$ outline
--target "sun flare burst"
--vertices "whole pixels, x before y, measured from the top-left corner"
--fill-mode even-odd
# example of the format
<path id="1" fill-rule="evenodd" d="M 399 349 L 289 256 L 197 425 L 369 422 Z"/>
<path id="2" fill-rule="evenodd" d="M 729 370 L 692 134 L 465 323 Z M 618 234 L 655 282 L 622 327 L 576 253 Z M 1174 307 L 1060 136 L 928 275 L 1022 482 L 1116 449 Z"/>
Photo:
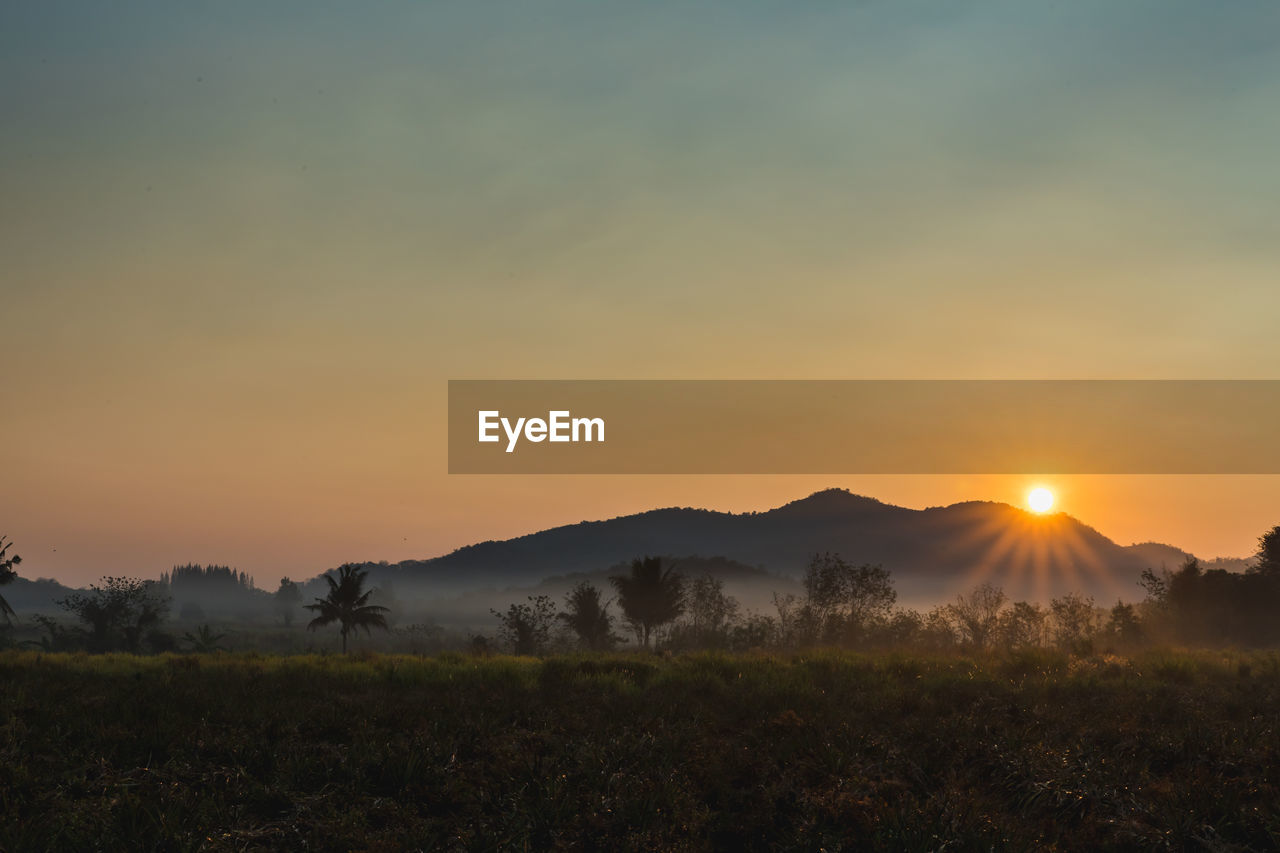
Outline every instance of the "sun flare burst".
<path id="1" fill-rule="evenodd" d="M 1055 502 L 1055 497 L 1051 490 L 1044 487 L 1036 487 L 1029 492 L 1027 496 L 1027 503 L 1029 507 L 1033 512 L 1041 514 L 1048 512 L 1053 506 Z"/>

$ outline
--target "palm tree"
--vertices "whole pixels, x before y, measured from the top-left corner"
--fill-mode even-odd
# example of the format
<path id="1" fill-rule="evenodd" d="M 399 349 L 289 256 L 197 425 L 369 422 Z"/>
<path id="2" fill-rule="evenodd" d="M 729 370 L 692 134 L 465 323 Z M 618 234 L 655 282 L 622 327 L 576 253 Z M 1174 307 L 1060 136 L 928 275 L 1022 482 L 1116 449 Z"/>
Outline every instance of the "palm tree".
<path id="1" fill-rule="evenodd" d="M 384 614 L 389 608 L 367 603 L 374 590 L 363 591 L 363 585 L 367 572 L 352 564 L 345 564 L 338 568 L 338 576 L 336 580 L 328 572 L 323 576 L 330 588 L 327 597 L 317 598 L 315 603 L 303 607 L 319 614 L 307 626 L 309 631 L 337 622 L 341 624 L 342 650 L 346 654 L 348 635 L 353 628 L 363 628 L 368 634 L 374 626 L 387 631 L 388 627 Z"/>
<path id="2" fill-rule="evenodd" d="M 21 557 L 16 554 L 10 558 L 6 558 L 5 554 L 12 545 L 12 542 L 6 542 L 4 536 L 0 536 L 0 586 L 12 582 L 17 576 L 13 567 L 21 563 Z M 6 623 L 16 614 L 5 598 L 0 595 L 0 615 L 4 616 Z"/>
<path id="3" fill-rule="evenodd" d="M 674 572 L 674 565 L 663 571 L 661 557 L 646 558 L 633 560 L 628 575 L 611 577 L 611 581 L 618 593 L 618 602 L 628 622 L 646 649 L 650 647 L 650 638 L 653 630 L 678 618 L 684 611 L 684 577 Z"/>
<path id="4" fill-rule="evenodd" d="M 557 618 L 567 624 L 574 632 L 583 646 L 594 651 L 610 650 L 619 639 L 612 634 L 612 616 L 608 611 L 609 602 L 602 602 L 600 590 L 588 582 L 584 581 L 573 588 L 566 597 L 567 611 L 559 614 Z"/>

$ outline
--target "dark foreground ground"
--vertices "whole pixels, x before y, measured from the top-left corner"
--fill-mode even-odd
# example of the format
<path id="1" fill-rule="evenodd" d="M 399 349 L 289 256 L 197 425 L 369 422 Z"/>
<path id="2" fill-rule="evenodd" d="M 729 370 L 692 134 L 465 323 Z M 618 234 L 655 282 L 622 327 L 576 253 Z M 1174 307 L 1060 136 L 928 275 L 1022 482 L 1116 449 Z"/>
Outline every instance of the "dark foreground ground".
<path id="1" fill-rule="evenodd" d="M 92 657 L 9 652 L 0 654 L 0 846 L 6 850 L 472 850 L 503 849 L 839 850 L 1142 849 L 1266 850 L 1280 848 L 1280 656 L 1185 653 L 1079 660 L 1043 654 L 975 660 L 817 654 L 782 658 L 705 656 L 526 659 L 424 658 Z"/>

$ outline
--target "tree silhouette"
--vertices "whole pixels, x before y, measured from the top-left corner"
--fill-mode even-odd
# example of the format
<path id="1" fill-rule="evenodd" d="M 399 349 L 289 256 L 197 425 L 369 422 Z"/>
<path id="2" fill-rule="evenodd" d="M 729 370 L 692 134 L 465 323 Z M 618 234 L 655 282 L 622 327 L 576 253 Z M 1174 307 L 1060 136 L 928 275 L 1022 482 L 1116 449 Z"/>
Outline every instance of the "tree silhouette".
<path id="1" fill-rule="evenodd" d="M 998 621 L 997 630 L 1001 643 L 1007 647 L 1013 648 L 1043 645 L 1046 621 L 1049 614 L 1040 604 L 1018 601 L 1007 609 L 1001 612 Z"/>
<path id="2" fill-rule="evenodd" d="M 134 653 L 141 652 L 144 639 L 155 649 L 171 644 L 171 637 L 157 630 L 168 614 L 170 599 L 163 591 L 163 586 L 157 582 L 125 577 L 104 577 L 102 585 L 90 585 L 87 592 L 75 592 L 56 603 L 75 615 L 89 630 L 81 634 L 88 649 L 95 652 L 104 652 L 122 649 Z"/>
<path id="3" fill-rule="evenodd" d="M 515 655 L 536 655 L 542 653 L 550 639 L 552 626 L 556 616 L 554 605 L 550 597 L 545 595 L 527 597 L 530 604 L 512 604 L 504 615 L 493 609 L 491 612 L 500 619 L 501 625 L 499 632 L 501 638 L 512 646 Z"/>
<path id="4" fill-rule="evenodd" d="M 618 603 L 631 627 L 647 650 L 649 646 L 653 630 L 673 621 L 684 612 L 684 577 L 674 572 L 674 565 L 663 571 L 661 557 L 646 557 L 632 561 L 628 575 L 611 577 L 611 581 L 618 593 Z"/>
<path id="5" fill-rule="evenodd" d="M 43 615 L 36 615 L 33 620 L 46 631 L 46 636 L 24 641 L 21 645 L 33 648 L 37 648 L 45 652 L 73 651 L 79 646 L 78 638 L 74 632 L 59 624 L 53 618 Z"/>
<path id="6" fill-rule="evenodd" d="M 16 554 L 6 558 L 6 554 L 13 542 L 7 542 L 4 536 L 0 536 L 0 585 L 4 585 L 13 581 L 17 576 L 13 567 L 21 563 L 21 557 Z M 5 598 L 0 595 L 0 615 L 4 616 L 6 623 L 16 614 Z"/>
<path id="7" fill-rule="evenodd" d="M 806 617 L 816 638 L 828 642 L 854 639 L 865 632 L 870 625 L 884 621 L 888 616 L 897 598 L 889 572 L 879 565 L 866 564 L 855 566 L 834 553 L 813 554 L 804 577 Z"/>
<path id="8" fill-rule="evenodd" d="M 683 618 L 674 626 L 668 642 L 683 648 L 727 648 L 730 643 L 730 633 L 740 611 L 739 602 L 732 596 L 725 593 L 723 580 L 706 574 L 688 580 L 685 589 Z"/>
<path id="9" fill-rule="evenodd" d="M 1133 604 L 1117 601 L 1116 605 L 1111 609 L 1106 629 L 1110 636 L 1121 643 L 1132 644 L 1139 642 L 1143 639 L 1144 634 L 1142 622 L 1137 609 Z"/>
<path id="10" fill-rule="evenodd" d="M 316 598 L 315 603 L 303 607 L 318 614 L 307 626 L 310 631 L 336 622 L 340 624 L 343 654 L 347 652 L 348 636 L 352 629 L 363 628 L 368 635 L 374 626 L 387 631 L 388 627 L 384 614 L 389 608 L 367 604 L 373 590 L 364 590 L 363 585 L 367 572 L 352 564 L 345 564 L 339 567 L 337 579 L 327 573 L 322 576 L 329 586 L 329 594 L 323 598 Z"/>
<path id="11" fill-rule="evenodd" d="M 1060 646 L 1076 652 L 1085 652 L 1090 651 L 1091 640 L 1098 627 L 1099 616 L 1092 597 L 1073 592 L 1062 597 L 1053 599 L 1050 604 L 1055 639 Z"/>
<path id="12" fill-rule="evenodd" d="M 947 605 L 947 612 L 963 641 L 979 648 L 987 647 L 995 637 L 1006 598 L 1002 590 L 989 584 L 984 583 L 967 595 L 959 595 L 954 603 Z"/>
<path id="13" fill-rule="evenodd" d="M 608 602 L 602 602 L 600 590 L 585 580 L 576 586 L 566 596 L 566 612 L 558 614 L 558 619 L 566 623 L 574 632 L 583 646 L 592 651 L 604 651 L 612 649 L 618 638 L 612 634 L 612 617 L 608 610 Z"/>
<path id="14" fill-rule="evenodd" d="M 1256 572 L 1272 577 L 1280 577 L 1280 526 L 1276 526 L 1259 538 L 1259 550 L 1256 563 L 1253 568 Z"/>
<path id="15" fill-rule="evenodd" d="M 293 623 L 295 612 L 301 607 L 302 595 L 299 585 L 286 576 L 281 580 L 279 588 L 274 594 L 274 603 L 275 611 L 286 627 L 290 627 Z"/>
<path id="16" fill-rule="evenodd" d="M 214 634 L 209 624 L 199 626 L 196 633 L 186 632 L 182 638 L 190 647 L 189 651 L 200 654 L 212 653 L 227 650 L 218 643 L 225 638 L 226 634 Z"/>
<path id="17" fill-rule="evenodd" d="M 1205 569 L 1195 558 L 1189 557 L 1177 571 L 1158 578 L 1152 573 L 1144 574 L 1144 582 L 1148 587 L 1148 633 L 1156 637 L 1166 633 L 1179 642 L 1189 644 L 1241 644 L 1251 646 L 1271 645 L 1280 642 L 1280 624 L 1274 617 L 1280 602 L 1280 563 L 1271 563 L 1280 558 L 1280 531 L 1274 529 L 1260 538 L 1260 550 L 1257 561 L 1244 573 L 1229 572 L 1220 568 Z"/>
<path id="18" fill-rule="evenodd" d="M 882 566 L 870 564 L 852 565 L 837 553 L 813 553 L 803 577 L 804 597 L 799 599 L 794 594 L 774 595 L 781 632 L 787 643 L 798 646 L 821 644 L 848 644 L 867 639 L 874 629 L 885 627 L 897 597 L 890 574 Z"/>

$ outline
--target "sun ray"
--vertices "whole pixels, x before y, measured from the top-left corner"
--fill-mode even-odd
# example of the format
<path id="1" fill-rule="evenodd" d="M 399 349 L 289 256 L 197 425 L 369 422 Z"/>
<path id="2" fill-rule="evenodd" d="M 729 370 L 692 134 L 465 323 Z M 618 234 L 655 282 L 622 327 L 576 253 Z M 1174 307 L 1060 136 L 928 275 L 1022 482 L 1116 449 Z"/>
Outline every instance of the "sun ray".
<path id="1" fill-rule="evenodd" d="M 968 585 L 961 592 L 986 582 L 998 584 L 1014 599 L 1024 598 L 1048 603 L 1051 598 L 1074 592 L 1084 592 L 1086 587 L 1105 589 L 1116 596 L 1122 593 L 1118 579 L 1113 576 L 1092 539 L 1095 531 L 1082 527 L 1076 519 L 1062 513 L 1043 513 L 1006 506 L 1000 512 L 969 515 L 959 522 L 954 532 L 959 543 L 952 551 L 969 562 L 971 567 L 961 582 Z"/>

